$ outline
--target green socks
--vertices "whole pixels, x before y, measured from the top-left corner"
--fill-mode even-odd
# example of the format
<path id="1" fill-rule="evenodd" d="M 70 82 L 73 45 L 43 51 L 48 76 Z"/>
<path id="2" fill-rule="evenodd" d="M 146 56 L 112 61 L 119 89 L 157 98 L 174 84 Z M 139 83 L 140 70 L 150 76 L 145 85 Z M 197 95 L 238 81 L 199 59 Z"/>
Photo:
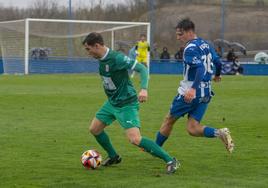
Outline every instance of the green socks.
<path id="1" fill-rule="evenodd" d="M 166 162 L 172 161 L 172 157 L 163 149 L 159 146 L 153 141 L 145 137 L 142 137 L 139 147 L 143 148 L 145 151 L 153 155 L 162 159 Z M 95 137 L 97 141 L 108 154 L 108 156 L 112 158 L 116 156 L 117 154 L 111 143 L 111 142 L 107 134 L 104 131 L 99 134 L 100 135 L 95 135 Z"/>
<path id="2" fill-rule="evenodd" d="M 153 155 L 154 156 L 158 157 L 162 159 L 166 162 L 172 161 L 172 157 L 163 149 L 153 141 L 145 137 L 142 137 L 141 141 L 139 145 L 139 147 L 143 148 L 145 151 Z"/>
<path id="3" fill-rule="evenodd" d="M 109 157 L 112 158 L 116 156 L 117 154 L 111 143 L 111 142 L 107 134 L 104 131 L 102 132 L 98 135 L 94 135 L 97 141 L 108 154 Z"/>

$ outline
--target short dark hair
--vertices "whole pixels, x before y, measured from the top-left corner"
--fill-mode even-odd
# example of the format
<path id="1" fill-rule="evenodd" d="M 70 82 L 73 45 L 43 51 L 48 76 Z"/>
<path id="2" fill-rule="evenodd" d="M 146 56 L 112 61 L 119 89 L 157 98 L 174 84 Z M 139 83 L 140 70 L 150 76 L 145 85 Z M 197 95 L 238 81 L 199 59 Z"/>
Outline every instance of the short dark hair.
<path id="1" fill-rule="evenodd" d="M 195 23 L 194 25 L 193 21 L 190 20 L 190 18 L 184 18 L 180 20 L 179 20 L 177 25 L 176 28 L 177 30 L 178 28 L 183 30 L 185 31 L 189 31 L 190 30 L 195 31 Z"/>
<path id="2" fill-rule="evenodd" d="M 83 40 L 82 44 L 84 45 L 86 44 L 92 46 L 96 44 L 97 43 L 101 45 L 104 45 L 104 41 L 103 38 L 101 34 L 96 32 L 91 32 L 93 33 L 89 33 L 87 37 Z"/>

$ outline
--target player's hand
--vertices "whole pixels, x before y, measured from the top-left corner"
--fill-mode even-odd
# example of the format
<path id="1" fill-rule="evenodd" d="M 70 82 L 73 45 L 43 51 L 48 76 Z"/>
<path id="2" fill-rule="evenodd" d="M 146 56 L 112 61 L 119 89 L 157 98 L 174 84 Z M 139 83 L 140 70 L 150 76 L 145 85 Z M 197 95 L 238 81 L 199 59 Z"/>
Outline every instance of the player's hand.
<path id="1" fill-rule="evenodd" d="M 214 76 L 213 80 L 216 82 L 220 82 L 221 80 L 221 76 Z"/>
<path id="2" fill-rule="evenodd" d="M 146 89 L 141 89 L 141 91 L 139 93 L 138 98 L 139 102 L 144 103 L 142 102 L 146 102 L 148 97 L 148 93 Z"/>
<path id="3" fill-rule="evenodd" d="M 196 96 L 196 90 L 193 88 L 189 88 L 191 89 L 187 90 L 184 96 L 184 101 L 187 103 L 191 103 L 191 102 Z"/>

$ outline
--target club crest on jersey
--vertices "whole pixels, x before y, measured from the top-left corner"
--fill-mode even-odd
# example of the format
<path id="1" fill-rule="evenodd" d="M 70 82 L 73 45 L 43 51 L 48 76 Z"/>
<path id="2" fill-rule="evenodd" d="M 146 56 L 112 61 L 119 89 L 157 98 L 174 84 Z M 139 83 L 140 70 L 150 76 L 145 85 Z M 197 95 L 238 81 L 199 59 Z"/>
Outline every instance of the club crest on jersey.
<path id="1" fill-rule="evenodd" d="M 192 62 L 193 64 L 197 64 L 201 63 L 200 59 L 196 58 L 198 57 L 193 57 Z"/>
<path id="2" fill-rule="evenodd" d="M 126 61 L 129 65 L 130 61 L 130 58 L 126 56 L 124 56 L 124 61 Z"/>
<path id="3" fill-rule="evenodd" d="M 105 65 L 105 71 L 108 72 L 109 72 L 109 65 Z"/>

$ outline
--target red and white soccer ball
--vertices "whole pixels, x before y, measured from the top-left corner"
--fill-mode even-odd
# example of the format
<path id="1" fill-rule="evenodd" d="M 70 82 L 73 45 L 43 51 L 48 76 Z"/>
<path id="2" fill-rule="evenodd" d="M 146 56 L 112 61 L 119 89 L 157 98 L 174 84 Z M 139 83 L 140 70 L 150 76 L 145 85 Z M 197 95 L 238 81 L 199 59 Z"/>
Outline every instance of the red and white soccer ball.
<path id="1" fill-rule="evenodd" d="M 95 169 L 99 167 L 101 163 L 102 159 L 101 155 L 98 151 L 94 150 L 88 150 L 84 152 L 81 157 L 81 162 L 84 167 L 88 169 Z"/>

